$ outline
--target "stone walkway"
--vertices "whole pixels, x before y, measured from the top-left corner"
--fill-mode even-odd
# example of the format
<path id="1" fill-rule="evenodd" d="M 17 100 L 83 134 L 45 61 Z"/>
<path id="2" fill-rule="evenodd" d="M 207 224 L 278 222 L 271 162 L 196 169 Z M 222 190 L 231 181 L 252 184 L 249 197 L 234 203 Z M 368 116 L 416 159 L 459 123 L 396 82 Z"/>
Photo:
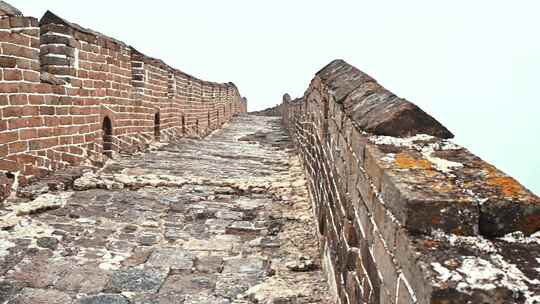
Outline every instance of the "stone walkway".
<path id="1" fill-rule="evenodd" d="M 120 156 L 99 172 L 88 171 L 64 191 L 50 191 L 51 186 L 36 185 L 21 193 L 25 198 L 10 199 L 0 209 L 0 304 L 25 303 L 135 304 L 174 303 L 329 303 L 327 286 L 319 266 L 318 250 L 303 174 L 298 160 L 289 148 L 289 141 L 276 118 L 242 116 L 223 129 L 202 140 L 183 139 L 176 143 L 154 146 L 150 152 L 131 156 Z"/>

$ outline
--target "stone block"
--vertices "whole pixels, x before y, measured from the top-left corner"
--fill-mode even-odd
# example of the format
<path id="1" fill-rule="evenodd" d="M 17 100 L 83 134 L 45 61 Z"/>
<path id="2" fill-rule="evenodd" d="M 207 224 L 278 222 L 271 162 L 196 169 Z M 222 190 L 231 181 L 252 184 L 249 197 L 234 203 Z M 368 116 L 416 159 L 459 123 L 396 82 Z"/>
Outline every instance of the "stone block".
<path id="1" fill-rule="evenodd" d="M 388 294 L 390 299 L 395 299 L 396 292 L 396 288 L 398 277 L 398 266 L 394 262 L 391 253 L 384 245 L 383 241 L 379 235 L 376 235 L 374 239 L 373 254 L 378 270 L 382 276 L 382 280 L 381 297 L 383 296 L 383 289 L 385 294 Z M 381 303 L 387 303 L 382 301 Z"/>
<path id="2" fill-rule="evenodd" d="M 396 296 L 397 301 L 396 304 L 412 304 L 416 303 L 416 302 L 408 289 L 404 280 L 404 278 L 400 278 L 399 280 L 397 294 L 397 298 Z"/>

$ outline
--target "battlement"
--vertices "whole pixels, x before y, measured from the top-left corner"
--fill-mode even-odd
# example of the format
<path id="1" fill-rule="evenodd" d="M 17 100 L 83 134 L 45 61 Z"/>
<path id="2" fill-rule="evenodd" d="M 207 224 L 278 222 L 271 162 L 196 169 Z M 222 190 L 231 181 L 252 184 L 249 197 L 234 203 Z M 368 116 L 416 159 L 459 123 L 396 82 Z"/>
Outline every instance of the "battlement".
<path id="1" fill-rule="evenodd" d="M 238 88 L 232 83 L 218 83 L 201 80 L 168 65 L 161 60 L 150 57 L 123 42 L 68 21 L 49 11 L 40 20 L 27 16 L 5 2 L 0 2 L 0 168 L 2 170 L 0 199 L 6 196 L 15 184 L 24 185 L 31 179 L 70 165 L 103 162 L 105 154 L 110 156 L 115 153 L 128 152 L 144 149 L 151 141 L 170 139 L 185 136 L 203 136 L 230 120 L 233 115 L 246 111 L 246 100 L 241 98 Z"/>
<path id="2" fill-rule="evenodd" d="M 451 142 L 452 133 L 436 120 L 411 102 L 396 96 L 363 72 L 341 60 L 335 60 L 317 73 L 302 98 L 292 100 L 286 94 L 282 104 L 261 113 L 281 115 L 302 157 L 318 227 L 319 241 L 325 269 L 336 299 L 343 303 L 535 303 L 540 300 L 539 269 L 540 240 L 537 232 L 540 228 L 540 199 L 512 178 L 467 150 Z"/>

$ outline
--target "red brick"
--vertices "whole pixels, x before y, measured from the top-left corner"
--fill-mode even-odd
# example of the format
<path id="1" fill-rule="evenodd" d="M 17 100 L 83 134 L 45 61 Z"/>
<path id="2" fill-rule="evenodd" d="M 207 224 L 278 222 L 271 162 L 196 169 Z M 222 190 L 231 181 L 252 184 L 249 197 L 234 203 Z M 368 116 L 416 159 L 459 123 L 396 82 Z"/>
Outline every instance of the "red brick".
<path id="1" fill-rule="evenodd" d="M 5 93 L 15 93 L 19 92 L 19 85 L 18 85 L 14 83 L 0 83 L 0 92 Z"/>
<path id="2" fill-rule="evenodd" d="M 8 155 L 8 146 L 7 144 L 3 144 L 1 145 L 0 146 L 0 158 L 2 158 Z"/>
<path id="3" fill-rule="evenodd" d="M 72 164 L 76 164 L 81 162 L 84 161 L 84 158 L 72 155 L 65 153 L 63 154 L 62 155 L 62 161 Z"/>
<path id="4" fill-rule="evenodd" d="M 11 28 L 23 28 L 30 27 L 31 25 L 31 17 L 19 16 L 11 16 L 10 18 L 9 16 L 10 24 Z"/>
<path id="5" fill-rule="evenodd" d="M 11 143 L 9 145 L 9 153 L 18 153 L 27 151 L 28 147 L 27 142 L 25 141 L 17 141 L 19 142 Z"/>
<path id="6" fill-rule="evenodd" d="M 11 27 L 9 22 L 9 18 L 3 18 L 1 19 L 0 20 L 0 29 L 10 29 Z"/>
<path id="7" fill-rule="evenodd" d="M 85 124 L 86 122 L 86 120 L 84 116 L 74 116 L 73 119 L 73 124 L 78 124 L 76 125 Z"/>
<path id="8" fill-rule="evenodd" d="M 30 117 L 28 121 L 28 127 L 40 127 L 44 125 L 44 121 L 42 117 L 36 116 L 34 117 Z"/>
<path id="9" fill-rule="evenodd" d="M 28 96 L 26 95 L 10 95 L 9 98 L 10 104 L 13 105 L 27 105 L 28 103 Z"/>
<path id="10" fill-rule="evenodd" d="M 29 142 L 29 146 L 31 150 L 38 150 L 50 148 L 58 145 L 59 139 L 57 138 L 48 138 L 46 139 L 38 139 L 30 140 Z"/>
<path id="11" fill-rule="evenodd" d="M 8 124 L 6 120 L 0 120 L 0 132 L 7 130 Z"/>
<path id="12" fill-rule="evenodd" d="M 56 115 L 68 115 L 69 113 L 69 108 L 67 107 L 56 107 Z"/>
<path id="13" fill-rule="evenodd" d="M 23 71 L 23 77 L 25 81 L 34 82 L 40 82 L 40 73 L 33 71 Z"/>
<path id="14" fill-rule="evenodd" d="M 80 156 L 84 155 L 84 149 L 83 149 L 79 147 L 73 146 L 69 148 L 70 153 L 73 154 L 78 155 L 82 155 Z"/>
<path id="15" fill-rule="evenodd" d="M 22 129 L 24 130 L 19 130 L 19 136 L 20 140 L 24 140 L 36 138 L 37 136 L 37 129 Z"/>
<path id="16" fill-rule="evenodd" d="M 53 106 L 40 106 L 39 109 L 39 113 L 42 115 L 55 115 L 55 107 Z"/>
<path id="17" fill-rule="evenodd" d="M 58 126 L 59 122 L 59 118 L 55 116 L 44 116 L 44 125 L 50 127 L 54 127 Z"/>
<path id="18" fill-rule="evenodd" d="M 0 68 L 15 68 L 17 63 L 16 58 L 12 57 L 4 56 L 0 56 Z"/>
<path id="19" fill-rule="evenodd" d="M 50 128 L 42 128 L 38 129 L 38 137 L 42 138 L 45 137 L 52 137 L 56 134 L 54 134 L 54 129 Z"/>
<path id="20" fill-rule="evenodd" d="M 2 168 L 2 170 L 10 172 L 14 172 L 19 171 L 19 166 L 17 163 L 17 161 L 14 161 L 6 159 L 1 159 L 0 162 L 0 168 Z"/>
<path id="21" fill-rule="evenodd" d="M 27 47 L 14 45 L 10 44 L 3 44 L 3 52 L 5 55 L 9 55 L 13 56 L 26 58 L 29 59 L 33 59 L 37 60 L 39 58 L 39 54 L 38 50 Z"/>
<path id="22" fill-rule="evenodd" d="M 9 37 L 7 41 L 7 42 L 18 45 L 28 47 L 30 46 L 30 37 L 17 33 L 10 33 Z M 4 37 L 0 37 L 1 40 Z"/>
<path id="23" fill-rule="evenodd" d="M 5 106 L 9 104 L 9 101 L 8 96 L 4 95 L 0 95 L 0 106 Z"/>
<path id="24" fill-rule="evenodd" d="M 39 108 L 36 106 L 23 106 L 19 108 L 21 108 L 22 116 L 32 116 L 39 115 Z"/>
<path id="25" fill-rule="evenodd" d="M 39 105 L 44 103 L 44 96 L 38 95 L 30 95 L 28 96 L 29 102 L 30 104 Z"/>
<path id="26" fill-rule="evenodd" d="M 52 89 L 50 84 L 42 83 L 38 84 L 32 84 L 32 91 L 36 93 L 48 94 L 52 93 Z"/>
<path id="27" fill-rule="evenodd" d="M 4 72 L 4 80 L 9 81 L 18 81 L 23 80 L 22 71 L 20 70 L 5 69 Z"/>
<path id="28" fill-rule="evenodd" d="M 13 142 L 18 140 L 19 138 L 18 131 L 14 131 L 0 132 L 0 143 L 4 143 L 2 144 Z"/>
<path id="29" fill-rule="evenodd" d="M 59 120 L 59 124 L 62 125 L 72 125 L 73 121 L 73 117 L 69 116 L 62 116 L 58 118 Z"/>
<path id="30" fill-rule="evenodd" d="M 76 135 L 74 136 L 73 137 L 73 143 L 76 144 L 80 144 L 84 143 L 84 135 Z"/>
<path id="31" fill-rule="evenodd" d="M 29 118 L 13 118 L 9 120 L 8 119 L 8 123 L 9 129 L 19 129 L 27 127 Z"/>
<path id="32" fill-rule="evenodd" d="M 63 136 L 61 137 L 60 138 L 60 145 L 69 145 L 73 144 L 73 138 L 70 136 Z"/>
<path id="33" fill-rule="evenodd" d="M 40 47 L 40 39 L 38 38 L 30 38 L 30 46 L 33 48 L 39 49 Z M 36 37 L 39 36 L 39 31 L 38 34 L 37 33 Z"/>
<path id="34" fill-rule="evenodd" d="M 2 115 L 0 116 L 3 118 L 17 117 L 22 116 L 21 113 L 21 108 L 19 107 L 14 106 L 10 106 L 2 109 L 1 110 Z"/>

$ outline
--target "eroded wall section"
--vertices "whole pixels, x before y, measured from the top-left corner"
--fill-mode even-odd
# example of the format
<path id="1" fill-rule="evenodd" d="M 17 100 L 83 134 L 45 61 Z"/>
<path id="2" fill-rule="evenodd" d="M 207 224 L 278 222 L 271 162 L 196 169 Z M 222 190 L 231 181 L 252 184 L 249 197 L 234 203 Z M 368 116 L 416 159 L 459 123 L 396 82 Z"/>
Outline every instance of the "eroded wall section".
<path id="1" fill-rule="evenodd" d="M 367 75 L 342 60 L 336 60 L 317 73 L 303 97 L 292 101 L 287 97 L 278 108 L 303 160 L 316 220 L 324 266 L 337 303 L 379 303 L 383 304 L 426 303 L 540 303 L 540 239 L 540 199 L 515 180 L 473 154 L 448 140 L 453 135 L 445 127 L 415 105 L 392 94 Z"/>
<path id="2" fill-rule="evenodd" d="M 24 15 L 4 2 L 0 2 L 0 198 L 5 197 L 16 184 L 23 185 L 33 178 L 45 175 L 52 171 L 71 165 L 88 162 L 101 163 L 105 156 L 120 152 L 131 152 L 145 148 L 150 142 L 184 136 L 202 136 L 219 127 L 237 113 L 246 112 L 246 100 L 241 98 L 239 91 L 233 83 L 217 83 L 201 80 L 169 66 L 160 60 L 149 57 L 122 42 L 65 20 L 48 11 L 40 20 Z"/>

